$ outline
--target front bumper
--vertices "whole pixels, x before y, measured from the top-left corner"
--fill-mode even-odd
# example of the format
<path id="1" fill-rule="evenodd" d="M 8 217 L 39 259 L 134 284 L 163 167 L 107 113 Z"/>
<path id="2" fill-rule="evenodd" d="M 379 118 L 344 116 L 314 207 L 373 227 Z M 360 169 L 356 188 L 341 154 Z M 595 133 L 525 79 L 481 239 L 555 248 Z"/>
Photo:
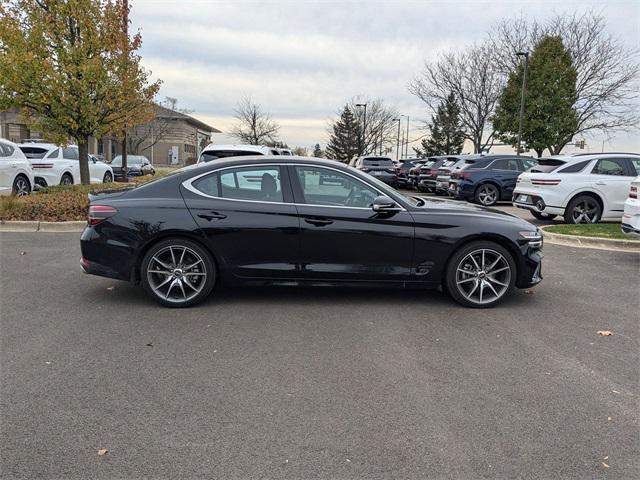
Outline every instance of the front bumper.
<path id="1" fill-rule="evenodd" d="M 518 272 L 518 276 L 516 280 L 516 288 L 526 288 L 534 286 L 538 284 L 543 280 L 542 273 L 542 260 L 544 256 L 542 252 L 541 248 L 533 248 L 526 245 L 522 247 L 523 254 Z"/>

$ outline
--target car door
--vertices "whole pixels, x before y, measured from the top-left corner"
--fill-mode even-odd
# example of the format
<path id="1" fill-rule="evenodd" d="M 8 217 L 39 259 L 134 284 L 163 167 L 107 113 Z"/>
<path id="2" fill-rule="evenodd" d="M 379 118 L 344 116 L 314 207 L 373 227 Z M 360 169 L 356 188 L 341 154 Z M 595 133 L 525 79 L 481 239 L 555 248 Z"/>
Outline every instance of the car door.
<path id="1" fill-rule="evenodd" d="M 626 200 L 631 182 L 636 176 L 632 170 L 632 165 L 624 158 L 601 158 L 595 164 L 592 169 L 590 176 L 590 182 L 592 187 L 604 197 L 605 201 L 605 212 L 603 212 L 603 217 L 610 216 L 621 216 L 624 210 L 624 204 Z"/>
<path id="2" fill-rule="evenodd" d="M 294 279 L 299 277 L 300 228 L 297 209 L 294 204 L 286 169 L 281 165 L 259 165 L 223 168 L 217 171 L 205 173 L 183 183 L 181 189 L 186 204 L 196 222 L 206 237 L 222 268 L 237 278 L 278 279 Z"/>
<path id="3" fill-rule="evenodd" d="M 79 153 L 78 148 L 72 146 L 62 147 L 62 153 L 61 157 L 59 161 L 65 168 L 69 168 L 71 170 L 74 181 L 75 184 L 80 183 Z M 90 172 L 90 176 L 92 176 L 91 171 Z"/>
<path id="4" fill-rule="evenodd" d="M 11 192 L 13 176 L 11 171 L 16 169 L 12 167 L 12 159 L 10 150 L 10 146 L 0 143 L 0 192 Z"/>
<path id="5" fill-rule="evenodd" d="M 503 159 L 495 160 L 489 168 L 493 177 L 498 181 L 501 187 L 501 200 L 511 200 L 511 198 L 517 182 L 517 178 L 523 170 L 522 165 L 517 158 L 507 158 Z"/>
<path id="6" fill-rule="evenodd" d="M 401 281 L 409 278 L 413 253 L 414 225 L 411 215 L 403 209 L 394 213 L 377 213 L 372 210 L 371 204 L 381 191 L 353 175 L 337 169 L 314 165 L 293 165 L 289 167 L 295 201 L 300 216 L 302 277 L 308 280 L 331 281 Z"/>

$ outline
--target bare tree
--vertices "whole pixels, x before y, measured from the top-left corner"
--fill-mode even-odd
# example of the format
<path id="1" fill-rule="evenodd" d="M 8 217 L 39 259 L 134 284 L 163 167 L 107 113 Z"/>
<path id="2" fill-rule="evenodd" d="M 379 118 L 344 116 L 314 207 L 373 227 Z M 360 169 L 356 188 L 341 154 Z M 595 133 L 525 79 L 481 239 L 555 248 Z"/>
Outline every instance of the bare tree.
<path id="1" fill-rule="evenodd" d="M 495 59 L 487 43 L 472 46 L 462 51 L 441 54 L 434 62 L 425 62 L 423 72 L 409 83 L 409 91 L 423 101 L 432 112 L 436 111 L 439 104 L 444 103 L 452 92 L 460 108 L 460 117 L 465 138 L 473 142 L 475 152 L 479 153 L 487 146 L 492 144 L 494 132 L 491 130 L 487 136 L 484 131 L 490 128 L 490 119 L 505 82 L 505 77 L 495 65 Z"/>
<path id="2" fill-rule="evenodd" d="M 150 121 L 144 124 L 134 126 L 127 130 L 127 150 L 132 154 L 142 154 L 148 151 L 158 143 L 164 140 L 174 123 L 174 121 L 179 115 L 192 113 L 194 111 L 183 108 L 178 108 L 178 99 L 171 97 L 165 97 L 164 101 L 154 105 L 154 118 Z"/>
<path id="3" fill-rule="evenodd" d="M 250 97 L 244 97 L 238 104 L 234 116 L 239 122 L 233 126 L 230 133 L 242 142 L 247 144 L 258 145 L 269 143 L 275 143 L 278 139 L 279 125 L 272 119 L 268 113 L 263 112 L 261 106 L 253 102 Z"/>
<path id="4" fill-rule="evenodd" d="M 372 99 L 367 97 L 358 96 L 351 99 L 347 104 L 354 115 L 358 123 L 358 136 L 359 150 L 364 154 L 374 154 L 386 145 L 395 146 L 397 134 L 397 127 L 393 120 L 398 117 L 398 112 L 396 108 L 385 104 L 383 100 L 379 98 Z M 357 107 L 358 103 L 361 105 L 366 104 L 366 117 L 364 107 Z"/>
<path id="5" fill-rule="evenodd" d="M 559 36 L 569 51 L 577 74 L 575 107 L 578 113 L 578 123 L 574 133 L 567 138 L 565 144 L 569 142 L 575 135 L 592 131 L 600 131 L 607 134 L 617 130 L 626 130 L 638 127 L 640 120 L 640 109 L 637 102 L 639 89 L 638 82 L 640 71 L 638 63 L 638 51 L 624 46 L 619 39 L 607 34 L 604 16 L 592 12 L 582 14 L 558 15 L 545 22 L 540 22 L 522 17 L 503 20 L 493 27 L 489 42 L 494 53 L 497 66 L 505 77 L 516 69 L 519 61 L 514 52 L 531 51 L 543 36 Z"/>

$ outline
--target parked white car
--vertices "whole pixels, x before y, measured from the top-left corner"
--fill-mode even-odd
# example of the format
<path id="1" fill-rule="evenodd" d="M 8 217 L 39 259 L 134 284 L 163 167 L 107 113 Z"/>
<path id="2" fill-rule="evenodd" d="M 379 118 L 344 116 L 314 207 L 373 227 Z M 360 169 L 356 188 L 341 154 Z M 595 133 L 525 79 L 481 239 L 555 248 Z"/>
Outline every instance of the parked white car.
<path id="1" fill-rule="evenodd" d="M 276 148 L 256 145 L 220 145 L 210 144 L 202 150 L 197 163 L 208 162 L 220 158 L 240 156 L 265 155 L 281 155 L 280 151 Z"/>
<path id="2" fill-rule="evenodd" d="M 34 185 L 34 173 L 31 164 L 24 154 L 15 143 L 0 138 L 0 194 L 11 194 L 17 196 L 29 195 L 33 189 Z"/>
<path id="3" fill-rule="evenodd" d="M 637 176 L 632 182 L 629 189 L 629 194 L 624 206 L 624 210 L 621 227 L 623 232 L 630 235 L 640 236 L 640 201 L 639 197 L 640 191 L 640 176 Z"/>
<path id="4" fill-rule="evenodd" d="M 528 209 L 537 219 L 551 219 L 562 215 L 566 223 L 596 223 L 602 220 L 621 220 L 623 214 L 625 201 L 632 181 L 640 172 L 640 155 L 623 153 L 602 153 L 561 157 L 568 162 L 547 172 L 525 172 L 519 176 L 513 196 L 513 206 Z"/>
<path id="5" fill-rule="evenodd" d="M 31 162 L 35 175 L 35 183 L 40 187 L 44 187 L 56 185 L 68 185 L 80 183 L 79 152 L 77 146 L 71 145 L 63 148 L 52 144 L 32 142 L 19 145 L 19 147 Z M 90 183 L 108 183 L 114 180 L 112 167 L 90 156 L 89 163 Z"/>

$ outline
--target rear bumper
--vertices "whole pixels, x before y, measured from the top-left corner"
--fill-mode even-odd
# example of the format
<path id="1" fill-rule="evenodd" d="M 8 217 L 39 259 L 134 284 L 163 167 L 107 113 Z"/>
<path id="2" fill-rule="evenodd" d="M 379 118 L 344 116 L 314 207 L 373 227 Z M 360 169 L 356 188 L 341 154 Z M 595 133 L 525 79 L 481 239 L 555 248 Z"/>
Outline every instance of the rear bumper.
<path id="1" fill-rule="evenodd" d="M 135 253 L 132 248 L 125 246 L 123 242 L 116 238 L 108 238 L 104 236 L 94 227 L 87 226 L 83 232 L 80 240 L 82 257 L 80 263 L 81 268 L 84 273 L 111 278 L 119 280 L 130 281 L 132 278 L 132 274 L 136 259 Z"/>

